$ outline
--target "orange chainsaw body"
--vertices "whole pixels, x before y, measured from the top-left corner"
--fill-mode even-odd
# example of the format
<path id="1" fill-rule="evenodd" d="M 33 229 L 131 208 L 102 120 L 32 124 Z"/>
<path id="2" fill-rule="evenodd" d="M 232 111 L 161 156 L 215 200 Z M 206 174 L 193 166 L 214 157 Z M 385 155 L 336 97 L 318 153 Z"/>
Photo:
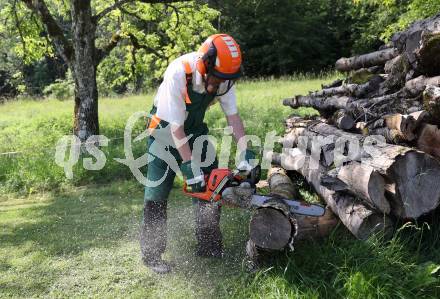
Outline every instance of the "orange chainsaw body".
<path id="1" fill-rule="evenodd" d="M 218 168 L 211 171 L 210 175 L 205 175 L 206 189 L 204 192 L 196 193 L 188 192 L 186 183 L 184 183 L 184 187 L 183 189 L 184 193 L 192 197 L 198 198 L 198 199 L 206 201 L 211 201 L 211 196 L 221 181 L 228 177 L 232 177 L 232 171 L 228 169 L 224 168 Z M 213 201 L 219 201 L 221 198 L 221 194 L 217 194 L 212 200 Z"/>

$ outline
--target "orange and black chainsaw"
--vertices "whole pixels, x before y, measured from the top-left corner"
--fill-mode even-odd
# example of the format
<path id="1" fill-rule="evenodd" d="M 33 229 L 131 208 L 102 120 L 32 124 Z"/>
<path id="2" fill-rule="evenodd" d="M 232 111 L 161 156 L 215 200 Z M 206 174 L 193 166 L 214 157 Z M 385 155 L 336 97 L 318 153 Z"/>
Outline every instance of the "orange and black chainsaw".
<path id="1" fill-rule="evenodd" d="M 214 169 L 209 175 L 205 175 L 206 190 L 203 192 L 190 192 L 185 183 L 183 190 L 186 195 L 205 201 L 214 202 L 220 201 L 222 198 L 222 193 L 226 188 L 239 186 L 242 182 L 247 182 L 255 189 L 255 185 L 259 182 L 261 174 L 261 167 L 257 166 L 250 171 L 231 170 L 223 168 Z M 324 215 L 325 211 L 324 207 L 314 204 L 310 204 L 303 201 L 281 198 L 290 208 L 291 213 L 318 217 Z M 265 195 L 253 194 L 250 202 L 251 206 L 258 207 L 264 205 L 264 203 L 273 198 L 273 196 Z"/>

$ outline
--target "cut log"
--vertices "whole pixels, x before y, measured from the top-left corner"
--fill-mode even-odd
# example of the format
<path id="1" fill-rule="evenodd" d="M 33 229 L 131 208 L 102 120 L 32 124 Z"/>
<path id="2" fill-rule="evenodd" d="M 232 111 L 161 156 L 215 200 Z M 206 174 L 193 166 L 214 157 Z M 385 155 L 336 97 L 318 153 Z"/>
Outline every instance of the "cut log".
<path id="1" fill-rule="evenodd" d="M 336 111 L 332 117 L 333 118 L 329 119 L 329 123 L 334 125 L 340 129 L 345 130 L 350 130 L 354 128 L 355 126 L 355 122 L 351 114 L 344 110 L 345 109 L 341 109 L 337 111 Z"/>
<path id="2" fill-rule="evenodd" d="M 437 75 L 440 68 L 440 14 L 433 17 L 415 22 L 406 30 L 395 34 L 392 38 L 393 45 L 398 48 L 400 52 L 405 54 L 413 69 L 420 74 Z"/>
<path id="3" fill-rule="evenodd" d="M 302 96 L 296 96 L 295 98 L 283 99 L 283 105 L 295 108 L 302 106 L 307 107 L 311 107 L 319 111 L 323 117 L 327 118 L 334 114 L 337 110 L 344 109 L 357 121 L 362 121 L 367 122 L 384 114 L 389 114 L 395 112 L 404 112 L 414 105 L 413 99 L 405 100 L 407 94 L 403 89 L 395 93 L 378 97 L 359 99 L 353 97 L 341 96 L 324 97 Z M 394 103 L 400 103 L 397 105 Z"/>
<path id="4" fill-rule="evenodd" d="M 380 211 L 386 214 L 390 214 L 390 206 L 385 197 L 385 180 L 381 175 L 370 166 L 355 162 L 349 164 L 340 168 L 338 172 L 337 177 L 348 186 L 352 193 L 360 197 L 364 200 L 369 203 L 371 207 L 376 208 Z"/>
<path id="5" fill-rule="evenodd" d="M 329 115 L 333 114 L 336 110 L 343 109 L 347 106 L 349 102 L 353 100 L 352 98 L 344 96 L 340 97 L 337 96 L 333 97 L 324 97 L 302 96 L 296 96 L 295 98 L 285 99 L 283 101 L 283 105 L 292 107 L 293 108 L 297 108 L 303 106 L 308 107 L 312 107 L 316 109 L 321 113 Z"/>
<path id="6" fill-rule="evenodd" d="M 310 161 L 308 157 L 298 152 L 294 155 L 284 156 L 279 154 L 271 153 L 267 153 L 266 159 L 271 159 L 274 164 L 285 165 L 290 169 L 295 170 L 305 177 L 306 180 L 310 183 L 321 198 L 325 201 L 335 214 L 339 217 L 341 221 L 356 238 L 364 240 L 375 234 L 382 232 L 388 234 L 392 226 L 392 222 L 386 215 L 382 215 L 361 203 L 356 201 L 353 196 L 336 192 L 326 188 L 320 184 L 321 178 L 324 174 L 325 170 L 322 166 L 316 169 L 309 169 L 309 163 Z"/>
<path id="7" fill-rule="evenodd" d="M 424 152 L 425 152 L 435 157 L 440 160 L 440 131 L 438 126 L 429 124 L 424 124 L 419 131 L 417 142 L 417 148 Z"/>
<path id="8" fill-rule="evenodd" d="M 295 145 L 299 140 L 300 136 L 312 137 L 316 136 L 323 137 L 333 138 L 333 146 L 327 145 L 323 149 L 323 157 L 333 156 L 336 161 L 352 160 L 361 162 L 379 172 L 385 179 L 387 183 L 395 183 L 399 201 L 397 204 L 400 208 L 393 207 L 392 212 L 397 213 L 396 216 L 403 218 L 416 218 L 435 209 L 440 204 L 440 188 L 437 188 L 438 180 L 440 176 L 440 163 L 430 156 L 426 154 L 407 147 L 389 144 L 380 143 L 371 148 L 363 146 L 359 151 L 349 151 L 347 156 L 341 156 L 345 148 L 349 148 L 354 145 L 361 144 L 365 138 L 361 135 L 345 132 L 324 123 L 316 121 L 310 121 L 292 120 L 289 129 L 289 134 L 285 136 Z M 335 151 L 339 155 L 335 156 Z M 335 146 L 338 142 L 339 146 Z"/>
<path id="9" fill-rule="evenodd" d="M 389 48 L 391 49 L 387 49 L 366 54 L 349 58 L 340 58 L 336 63 L 336 69 L 340 71 L 347 71 L 354 70 L 362 68 L 376 66 L 385 64 L 388 60 L 392 59 L 398 55 L 398 51 L 394 48 Z"/>
<path id="10" fill-rule="evenodd" d="M 416 78 L 409 81 L 405 83 L 405 88 L 411 95 L 415 96 L 420 94 L 425 90 L 426 86 L 431 85 L 436 86 L 440 86 L 440 76 L 432 77 L 431 78 L 423 76 L 420 76 Z"/>
<path id="11" fill-rule="evenodd" d="M 440 124 L 440 87 L 439 87 L 428 85 L 425 90 L 423 94 L 423 97 L 424 109 L 429 113 L 430 117 L 434 124 Z"/>
<path id="12" fill-rule="evenodd" d="M 272 167 L 269 171 L 267 177 L 269 178 L 267 179 L 271 193 L 278 195 L 284 198 L 296 198 L 298 195 L 295 186 L 291 180 L 286 173 L 284 169 L 277 167 Z"/>
<path id="13" fill-rule="evenodd" d="M 414 132 L 417 126 L 417 123 L 413 116 L 409 115 L 395 114 L 389 114 L 391 115 L 386 115 L 374 122 L 368 126 L 370 134 L 375 134 L 384 136 L 388 142 L 395 143 L 399 143 L 405 141 L 413 141 L 416 137 Z"/>
<path id="14" fill-rule="evenodd" d="M 320 217 L 312 217 L 300 215 L 295 215 L 296 223 L 296 231 L 295 242 L 298 240 L 312 239 L 316 240 L 322 238 L 327 237 L 336 226 L 338 221 L 334 214 L 327 208 L 324 215 Z M 284 198 L 298 198 L 298 194 L 294 185 L 294 184 L 283 168 L 277 167 L 272 167 L 268 173 L 268 181 L 270 188 L 270 193 L 273 194 L 278 195 Z"/>
<path id="15" fill-rule="evenodd" d="M 259 248 L 267 250 L 281 250 L 286 248 L 295 234 L 295 227 L 292 223 L 289 218 L 279 207 L 283 203 L 278 203 L 278 206 L 271 207 L 269 205 L 265 208 L 260 208 L 256 210 L 252 216 L 249 227 L 250 240 Z"/>
<path id="16" fill-rule="evenodd" d="M 326 97 L 338 95 L 340 96 L 344 95 L 349 96 L 359 97 L 363 97 L 377 90 L 384 79 L 380 76 L 375 75 L 369 81 L 363 84 L 347 84 L 332 88 L 324 89 L 320 91 L 312 92 L 311 91 L 310 96 L 315 97 Z"/>
<path id="17" fill-rule="evenodd" d="M 405 145 L 403 144 L 407 141 L 403 135 L 401 131 L 394 129 L 390 129 L 386 127 L 382 127 L 384 128 L 378 128 L 370 130 L 368 134 L 371 135 L 376 135 L 384 137 L 387 143 L 396 144 L 396 145 L 400 144 Z"/>

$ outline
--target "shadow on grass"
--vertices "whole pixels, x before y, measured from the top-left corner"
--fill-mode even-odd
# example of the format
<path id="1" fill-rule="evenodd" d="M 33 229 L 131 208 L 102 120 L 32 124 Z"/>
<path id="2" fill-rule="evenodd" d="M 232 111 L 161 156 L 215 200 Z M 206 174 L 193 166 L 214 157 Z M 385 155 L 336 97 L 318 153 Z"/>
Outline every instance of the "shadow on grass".
<path id="1" fill-rule="evenodd" d="M 77 254 L 92 247 L 109 247 L 122 238 L 133 231 L 133 227 L 137 221 L 140 203 L 139 192 L 135 193 L 131 188 L 124 188 L 120 183 L 116 186 L 103 189 L 87 188 L 82 188 L 70 193 L 58 194 L 51 194 L 48 204 L 31 206 L 24 209 L 15 209 L 16 220 L 21 222 L 16 223 L 12 220 L 6 229 L 8 234 L 2 236 L 2 246 L 20 246 L 26 242 L 33 242 L 34 246 L 33 250 L 40 250 L 51 256 L 71 254 Z"/>

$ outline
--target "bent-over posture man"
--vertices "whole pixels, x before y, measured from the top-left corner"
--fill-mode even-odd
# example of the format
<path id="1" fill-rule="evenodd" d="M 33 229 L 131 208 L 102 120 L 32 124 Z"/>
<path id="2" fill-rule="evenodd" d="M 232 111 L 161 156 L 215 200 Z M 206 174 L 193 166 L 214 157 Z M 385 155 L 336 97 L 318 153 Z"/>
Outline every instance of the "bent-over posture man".
<path id="1" fill-rule="evenodd" d="M 226 34 L 216 34 L 209 37 L 203 44 L 198 51 L 184 55 L 171 62 L 166 71 L 162 82 L 155 97 L 149 124 L 150 131 L 169 126 L 174 146 L 168 146 L 152 134 L 148 137 L 148 152 L 154 159 L 148 164 L 147 179 L 152 182 L 161 181 L 157 186 L 145 186 L 143 217 L 140 238 L 142 258 L 145 265 L 158 273 L 166 273 L 171 270 L 170 265 L 161 258 L 166 246 L 167 201 L 176 173 L 169 167 L 169 163 L 158 157 L 151 149 L 154 143 L 173 156 L 179 166 L 188 187 L 193 192 L 200 192 L 205 190 L 204 174 L 208 174 L 213 169 L 218 167 L 218 161 L 212 144 L 206 142 L 194 149 L 194 142 L 199 136 L 208 135 L 208 128 L 204 120 L 205 112 L 210 105 L 219 102 L 226 117 L 228 125 L 232 127 L 234 136 L 237 142 L 244 136 L 244 128 L 237 109 L 234 81 L 241 76 L 241 52 L 239 46 L 232 37 Z M 193 199 L 195 208 L 196 236 L 198 242 L 196 254 L 205 257 L 223 257 L 222 237 L 219 226 L 220 216 L 220 208 L 218 204 Z M 244 155 L 244 167 L 250 167 L 249 160 L 255 158 L 255 154 L 246 148 L 245 142 L 238 142 L 238 148 Z M 205 160 L 208 152 L 215 153 L 212 165 L 201 167 L 201 162 Z"/>

